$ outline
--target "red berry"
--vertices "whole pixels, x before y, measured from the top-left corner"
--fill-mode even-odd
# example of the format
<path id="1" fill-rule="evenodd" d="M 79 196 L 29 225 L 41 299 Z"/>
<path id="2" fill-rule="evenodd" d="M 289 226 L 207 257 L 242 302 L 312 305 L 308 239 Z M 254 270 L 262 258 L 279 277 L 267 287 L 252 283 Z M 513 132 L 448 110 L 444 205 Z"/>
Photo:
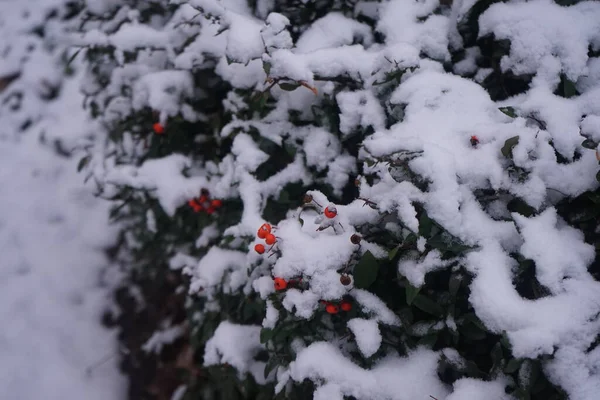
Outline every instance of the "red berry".
<path id="1" fill-rule="evenodd" d="M 266 237 L 267 233 L 265 230 L 261 229 L 260 228 L 257 232 L 257 237 L 261 239 L 264 239 Z"/>
<path id="2" fill-rule="evenodd" d="M 329 303 L 326 307 L 326 312 L 330 314 L 336 314 L 339 312 L 339 308 L 337 305 Z"/>
<path id="3" fill-rule="evenodd" d="M 265 246 L 262 244 L 256 244 L 254 248 L 257 253 L 259 254 L 263 254 L 265 251 Z"/>
<path id="4" fill-rule="evenodd" d="M 264 224 L 259 228 L 266 231 L 266 233 L 271 233 L 272 229 L 271 225 L 267 223 Z"/>
<path id="5" fill-rule="evenodd" d="M 273 279 L 274 283 L 274 286 L 277 291 L 280 291 L 286 289 L 288 284 L 283 278 L 275 278 Z"/>
<path id="6" fill-rule="evenodd" d="M 216 199 L 211 201 L 211 206 L 215 208 L 220 208 L 222 205 L 222 201 L 218 199 Z"/>
<path id="7" fill-rule="evenodd" d="M 334 205 L 330 205 L 326 207 L 324 211 L 324 214 L 326 217 L 331 219 L 336 217 L 337 213 L 337 210 Z"/>
<path id="8" fill-rule="evenodd" d="M 214 207 L 211 206 L 206 209 L 206 213 L 210 215 L 214 213 L 216 211 Z"/>
<path id="9" fill-rule="evenodd" d="M 273 245 L 276 241 L 276 237 L 272 234 L 270 233 L 265 236 L 265 242 L 269 245 Z"/>
<path id="10" fill-rule="evenodd" d="M 202 203 L 206 203 L 208 200 L 208 196 L 206 195 L 202 195 L 198 198 L 198 202 L 202 204 Z"/>
<path id="11" fill-rule="evenodd" d="M 477 136 L 473 135 L 472 137 L 471 135 L 470 142 L 472 146 L 476 146 L 479 142 L 479 140 Z"/>
<path id="12" fill-rule="evenodd" d="M 197 213 L 203 210 L 203 207 L 200 205 L 197 204 L 193 206 L 194 213 L 195 212 Z"/>
<path id="13" fill-rule="evenodd" d="M 164 133 L 165 129 L 163 125 L 157 122 L 153 125 L 153 129 L 156 134 L 160 134 L 159 135 Z"/>
<path id="14" fill-rule="evenodd" d="M 197 201 L 194 199 L 192 199 L 188 201 L 188 205 L 193 208 L 198 205 Z"/>
<path id="15" fill-rule="evenodd" d="M 340 305 L 340 307 L 342 310 L 347 312 L 351 310 L 352 308 L 352 304 L 350 302 L 346 301 L 342 301 Z"/>

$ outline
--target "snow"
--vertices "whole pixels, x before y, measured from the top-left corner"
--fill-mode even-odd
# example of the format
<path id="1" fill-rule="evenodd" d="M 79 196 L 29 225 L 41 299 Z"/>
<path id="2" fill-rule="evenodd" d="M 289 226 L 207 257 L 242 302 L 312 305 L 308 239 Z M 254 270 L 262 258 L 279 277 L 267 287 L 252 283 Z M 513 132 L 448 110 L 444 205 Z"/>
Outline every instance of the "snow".
<path id="1" fill-rule="evenodd" d="M 359 318 L 355 318 L 348 321 L 347 325 L 354 335 L 358 346 L 361 352 L 366 358 L 370 357 L 377 352 L 381 344 L 382 337 L 379 331 L 378 322 Z"/>
<path id="2" fill-rule="evenodd" d="M 325 342 L 317 342 L 300 351 L 295 360 L 290 365 L 291 377 L 296 381 L 301 382 L 307 378 L 317 382 L 324 381 L 329 385 L 335 385 L 344 396 L 353 396 L 359 399 L 383 400 L 388 399 L 398 400 L 434 397 L 443 399 L 448 393 L 446 387 L 438 380 L 435 368 L 437 364 L 438 354 L 427 349 L 418 349 L 406 358 L 390 356 L 382 360 L 374 367 L 369 370 L 361 368 L 343 356 L 335 346 Z"/>
<path id="3" fill-rule="evenodd" d="M 58 155 L 52 146 L 58 138 L 68 151 L 94 132 L 94 125 L 81 108 L 82 98 L 78 91 L 81 72 L 65 78 L 58 60 L 62 47 L 49 47 L 45 39 L 29 33 L 31 26 L 43 22 L 47 13 L 54 8 L 60 9 L 62 1 L 26 2 L 2 2 L 0 17 L 0 33 L 5 40 L 1 46 L 4 58 L 0 59 L 0 77 L 18 69 L 22 75 L 0 92 L 0 226 L 0 317 L 3 321 L 0 333 L 0 391 L 5 398 L 26 400 L 84 398 L 92 400 L 120 399 L 126 396 L 126 380 L 118 370 L 119 355 L 116 333 L 103 327 L 100 322 L 102 314 L 110 304 L 110 292 L 116 281 L 103 250 L 112 244 L 116 233 L 108 224 L 107 203 L 97 199 L 83 184 L 83 176 L 77 172 L 78 157 L 65 158 Z M 18 91 L 22 94 L 20 108 L 10 109 L 5 100 Z M 48 103 L 43 98 L 50 86 L 62 86 L 58 97 Z M 28 128 L 20 129 L 28 118 L 32 121 Z M 47 28 L 52 30 L 52 21 Z"/>
<path id="4" fill-rule="evenodd" d="M 260 327 L 234 324 L 224 320 L 217 328 L 214 335 L 206 344 L 204 356 L 204 365 L 207 366 L 225 364 L 229 364 L 237 370 L 241 377 L 246 373 L 251 373 L 257 383 L 262 384 L 266 382 L 264 375 L 265 362 L 253 360 L 255 356 L 264 347 L 259 343 Z"/>
<path id="5" fill-rule="evenodd" d="M 381 348 L 383 328 L 402 326 L 398 315 L 373 293 L 340 283 L 341 272 L 352 274 L 355 263 L 369 250 L 376 258 L 387 258 L 390 250 L 364 240 L 357 246 L 349 238 L 369 226 L 381 224 L 400 241 L 420 230 L 417 210 L 423 208 L 436 224 L 471 248 L 463 255 L 453 259 L 430 247 L 426 236 L 419 236 L 415 251 L 402 253 L 396 270 L 414 286 L 422 286 L 428 273 L 458 264 L 472 275 L 469 301 L 477 316 L 491 332 L 507 334 L 515 358 L 555 357 L 542 363 L 553 383 L 561 385 L 574 400 L 593 400 L 600 389 L 597 351 L 587 351 L 599 330 L 600 286 L 587 270 L 596 253 L 584 240 L 583 234 L 566 225 L 554 208 L 556 200 L 598 188 L 595 152 L 581 149 L 584 138 L 600 139 L 600 65 L 587 51 L 600 49 L 600 4 L 586 0 L 565 8 L 547 0 L 493 4 L 479 17 L 479 35 L 511 40 L 510 54 L 501 59 L 501 70 L 535 76 L 527 92 L 496 103 L 480 84 L 493 70 L 479 67 L 480 48 L 464 48 L 457 27 L 476 2 L 455 0 L 450 8 L 436 0 L 392 0 L 375 4 L 359 2 L 352 12 L 373 18 L 375 29 L 338 12 L 327 13 L 292 40 L 290 20 L 275 11 L 276 2 L 258 1 L 255 15 L 246 1 L 191 0 L 163 20 L 141 27 L 134 12 L 119 14 L 113 26 L 101 24 L 70 40 L 81 45 L 113 44 L 117 50 L 117 61 L 106 69 L 112 83 L 102 91 L 99 82 L 88 80 L 83 88 L 104 111 L 103 124 L 117 123 L 133 110 L 153 109 L 163 124 L 175 115 L 189 121 L 208 118 L 189 104 L 205 95 L 192 89 L 195 70 L 211 68 L 234 89 L 223 103 L 229 113 L 250 109 L 242 93 L 269 89 L 276 106 L 265 116 L 233 116 L 215 138 L 232 138 L 231 153 L 217 161 L 204 162 L 178 154 L 137 163 L 143 150 L 128 131 L 120 151 L 132 159 L 107 158 L 103 163 L 92 163 L 93 176 L 109 191 L 128 185 L 156 198 L 169 216 L 205 187 L 220 199 L 242 199 L 243 211 L 240 221 L 223 232 L 235 240 L 227 245 L 218 242 L 220 226 L 208 225 L 194 243 L 201 253 L 196 259 L 178 248 L 170 266 L 191 276 L 190 294 L 207 299 L 206 310 L 218 310 L 217 293 L 258 294 L 267 302 L 262 328 L 277 328 L 285 317 L 297 320 L 319 318 L 328 325 L 338 317 L 324 314 L 319 302 L 351 298 L 358 316 L 346 322 L 351 335 L 345 340 L 328 331 L 328 342 L 304 343 L 298 339 L 291 346 L 297 359 L 271 376 L 280 391 L 291 380 L 300 382 L 308 378 L 316 384 L 315 399 L 339 399 L 350 396 L 360 399 L 512 399 L 504 393 L 504 377 L 489 381 L 461 378 L 451 387 L 440 382 L 435 371 L 440 354 L 420 347 L 404 358 L 385 353 L 368 369 L 357 366 L 351 357 L 372 358 Z M 360 200 L 337 205 L 321 191 L 309 191 L 314 200 L 305 207 L 289 211 L 273 228 L 278 242 L 263 255 L 255 254 L 256 231 L 265 221 L 267 201 L 286 197 L 285 185 L 300 182 L 306 186 L 329 185 L 337 196 L 356 175 L 356 162 L 364 162 L 359 192 L 373 207 Z M 241 375 L 248 373 L 264 383 L 264 363 L 255 361 L 261 327 L 222 322 L 206 347 L 205 365 L 231 364 Z M 513 284 L 516 263 L 513 252 L 534 261 L 537 281 L 550 293 L 536 300 L 523 299 Z M 292 162 L 264 181 L 253 175 L 270 157 L 255 142 L 256 133 L 286 150 L 293 148 Z M 323 103 L 335 100 L 339 110 L 339 135 L 328 122 L 299 127 L 287 120 L 292 111 L 308 122 Z M 446 327 L 457 330 L 457 323 L 450 314 L 442 320 L 405 327 L 420 335 Z M 529 218 L 509 212 L 506 204 L 512 198 L 524 200 L 538 214 Z M 574 83 L 579 95 L 567 98 L 553 94 L 563 74 Z M 273 277 L 302 280 L 307 285 L 274 292 Z M 124 51 L 143 45 L 150 46 L 135 62 L 123 65 Z M 366 136 L 353 155 L 344 150 L 346 140 L 358 138 L 357 131 Z M 476 192 L 490 189 L 500 195 L 485 205 Z M 309 85 L 290 92 L 277 87 L 286 80 Z M 352 89 L 326 80 L 332 77 L 357 81 Z M 463 60 L 453 65 L 450 49 L 465 51 Z M 516 110 L 517 118 L 508 117 L 499 108 L 510 106 Z M 327 218 L 323 207 L 336 207 L 337 215 Z M 418 181 L 398 166 L 405 165 L 423 181 Z M 60 82 L 60 76 L 42 74 L 48 82 Z M 504 144 L 519 139 L 507 155 Z M 18 70 L 18 62 L 4 67 L 8 71 Z M 199 8 L 205 16 L 192 24 Z M 384 82 L 395 73 L 396 82 Z M 151 230 L 153 216 L 145 218 Z M 275 297 L 286 311 L 276 308 Z"/>

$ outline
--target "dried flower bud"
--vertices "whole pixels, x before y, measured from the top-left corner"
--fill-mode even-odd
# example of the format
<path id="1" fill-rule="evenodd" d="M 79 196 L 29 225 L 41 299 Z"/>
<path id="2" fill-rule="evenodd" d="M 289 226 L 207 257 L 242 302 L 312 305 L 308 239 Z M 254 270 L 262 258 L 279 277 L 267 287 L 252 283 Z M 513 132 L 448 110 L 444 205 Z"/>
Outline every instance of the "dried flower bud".
<path id="1" fill-rule="evenodd" d="M 362 240 L 361 236 L 357 234 L 354 234 L 350 237 L 350 241 L 354 244 L 356 245 L 360 244 L 361 240 Z"/>
<path id="2" fill-rule="evenodd" d="M 351 277 L 348 275 L 341 275 L 340 279 L 340 283 L 345 286 L 350 285 L 352 281 Z"/>
<path id="3" fill-rule="evenodd" d="M 305 194 L 303 200 L 304 204 L 307 204 L 312 202 L 313 200 L 313 196 L 309 194 Z"/>

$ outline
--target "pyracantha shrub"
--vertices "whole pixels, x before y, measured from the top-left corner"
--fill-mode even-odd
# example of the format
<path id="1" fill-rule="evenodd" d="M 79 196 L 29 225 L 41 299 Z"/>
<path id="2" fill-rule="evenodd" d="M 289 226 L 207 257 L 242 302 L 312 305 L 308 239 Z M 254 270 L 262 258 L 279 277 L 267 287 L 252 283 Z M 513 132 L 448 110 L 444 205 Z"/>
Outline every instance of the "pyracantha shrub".
<path id="1" fill-rule="evenodd" d="M 114 2 L 88 6 L 72 39 L 89 66 L 83 88 L 87 106 L 107 132 L 107 141 L 86 154 L 85 171 L 102 196 L 115 201 L 113 216 L 122 225 L 120 257 L 133 286 L 139 280 L 164 280 L 175 272 L 182 280 L 174 291 L 187 294 L 185 321 L 166 318 L 161 324 L 165 344 L 184 336 L 193 350 L 176 394 L 185 398 L 220 398 L 411 399 L 594 399 L 599 391 L 597 336 L 600 325 L 600 289 L 596 259 L 597 181 L 598 161 L 594 152 L 600 137 L 599 96 L 600 4 L 586 1 L 567 7 L 545 0 L 525 2 L 405 1 L 368 2 L 191 0 L 167 3 Z M 161 341 L 154 334 L 146 348 Z"/>

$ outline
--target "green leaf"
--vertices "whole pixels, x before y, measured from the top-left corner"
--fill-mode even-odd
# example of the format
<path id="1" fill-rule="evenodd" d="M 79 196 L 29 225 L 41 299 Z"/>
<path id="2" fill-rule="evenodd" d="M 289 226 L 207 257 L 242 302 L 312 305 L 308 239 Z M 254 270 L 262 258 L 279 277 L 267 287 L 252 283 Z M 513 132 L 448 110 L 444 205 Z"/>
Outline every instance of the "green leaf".
<path id="1" fill-rule="evenodd" d="M 598 145 L 598 143 L 588 138 L 583 141 L 581 145 L 582 145 L 582 147 L 590 149 L 596 149 Z"/>
<path id="2" fill-rule="evenodd" d="M 419 235 L 422 236 L 426 237 L 430 237 L 433 226 L 433 219 L 429 218 L 425 210 L 423 212 L 420 217 L 419 222 Z"/>
<path id="3" fill-rule="evenodd" d="M 390 261 L 393 260 L 396 256 L 400 248 L 400 246 L 396 246 L 396 247 L 389 251 L 388 254 L 388 258 Z"/>
<path id="4" fill-rule="evenodd" d="M 279 86 L 282 90 L 287 91 L 293 91 L 300 87 L 300 84 L 292 83 L 287 83 L 283 82 L 285 83 L 279 83 Z"/>
<path id="5" fill-rule="evenodd" d="M 366 289 L 376 280 L 379 268 L 379 264 L 377 260 L 370 251 L 366 251 L 359 262 L 354 268 L 353 272 L 354 282 L 354 286 L 361 289 Z"/>
<path id="6" fill-rule="evenodd" d="M 512 118 L 516 118 L 517 116 L 517 115 L 514 108 L 510 106 L 506 107 L 500 107 L 499 110 L 506 115 Z"/>
<path id="7" fill-rule="evenodd" d="M 449 284 L 449 292 L 452 297 L 456 297 L 458 290 L 459 290 L 462 283 L 462 277 L 458 273 L 454 273 L 450 275 Z"/>
<path id="8" fill-rule="evenodd" d="M 271 68 L 271 64 L 268 62 L 263 61 L 263 69 L 266 75 L 269 76 Z"/>
<path id="9" fill-rule="evenodd" d="M 420 346 L 433 347 L 437 341 L 438 337 L 438 333 L 436 332 L 437 333 L 432 333 L 425 336 L 418 340 L 417 344 Z"/>
<path id="10" fill-rule="evenodd" d="M 422 295 L 418 294 L 413 300 L 413 304 L 418 308 L 427 313 L 438 317 L 442 317 L 444 313 L 443 309 L 439 304 L 428 298 Z"/>
<path id="11" fill-rule="evenodd" d="M 504 367 L 504 372 L 508 374 L 512 374 L 518 370 L 521 364 L 522 360 L 520 359 L 512 358 L 514 359 L 509 360 L 505 368 Z"/>
<path id="12" fill-rule="evenodd" d="M 412 286 L 408 281 L 405 288 L 406 297 L 406 301 L 409 306 L 410 305 L 414 302 L 413 301 L 420 291 L 420 286 L 419 288 Z"/>
<path id="13" fill-rule="evenodd" d="M 519 136 L 515 136 L 506 140 L 502 148 L 501 149 L 502 154 L 506 157 L 508 158 L 512 158 L 512 153 L 513 149 L 519 142 Z"/>
<path id="14" fill-rule="evenodd" d="M 573 82 L 566 78 L 565 77 L 562 81 L 563 87 L 563 95 L 565 98 L 569 98 L 573 97 L 577 95 L 577 91 L 574 82 Z"/>
<path id="15" fill-rule="evenodd" d="M 83 157 L 78 163 L 77 167 L 77 171 L 80 172 L 88 165 L 91 159 L 91 155 L 90 155 Z"/>
<path id="16" fill-rule="evenodd" d="M 600 181 L 600 171 L 598 171 L 598 173 L 596 175 L 596 179 L 599 183 Z"/>
<path id="17" fill-rule="evenodd" d="M 266 364 L 264 370 L 264 377 L 267 378 L 267 377 L 270 373 L 272 371 L 278 366 L 278 362 L 277 358 L 273 357 L 274 358 L 270 358 Z"/>
<path id="18" fill-rule="evenodd" d="M 530 217 L 535 214 L 535 209 L 529 205 L 523 200 L 519 198 L 515 198 L 507 203 L 507 211 L 514 212 L 520 214 L 526 217 Z"/>
<path id="19" fill-rule="evenodd" d="M 275 332 L 272 329 L 268 328 L 262 328 L 260 332 L 260 343 L 263 344 L 270 340 L 274 335 Z"/>

